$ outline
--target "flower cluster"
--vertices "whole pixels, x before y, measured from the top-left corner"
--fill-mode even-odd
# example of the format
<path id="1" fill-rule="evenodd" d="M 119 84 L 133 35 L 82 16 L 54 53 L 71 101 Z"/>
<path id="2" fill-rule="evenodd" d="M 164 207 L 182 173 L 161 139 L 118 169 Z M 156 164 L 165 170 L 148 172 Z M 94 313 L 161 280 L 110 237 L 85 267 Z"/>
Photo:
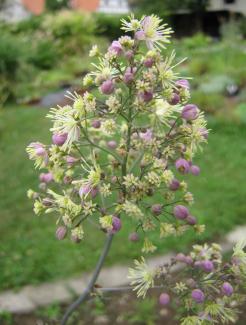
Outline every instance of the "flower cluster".
<path id="1" fill-rule="evenodd" d="M 61 240 L 70 235 L 71 240 L 77 243 L 85 237 L 84 224 L 88 221 L 107 234 L 115 234 L 122 229 L 127 219 L 131 221 L 132 229 L 129 235 L 129 241 L 142 241 L 142 253 L 153 252 L 156 248 L 155 243 L 151 241 L 153 231 L 161 238 L 169 236 L 181 236 L 184 232 L 192 230 L 198 233 L 204 232 L 204 226 L 199 224 L 197 217 L 193 216 L 191 209 L 194 199 L 186 181 L 188 175 L 198 176 L 201 170 L 195 163 L 195 154 L 207 140 L 208 132 L 203 113 L 190 99 L 190 82 L 176 71 L 177 66 L 184 61 L 176 62 L 174 51 L 168 56 L 164 51 L 165 47 L 170 41 L 171 29 L 161 23 L 159 18 L 153 15 L 138 20 L 132 16 L 122 22 L 122 29 L 133 34 L 120 37 L 111 43 L 104 55 L 97 46 L 93 46 L 89 56 L 96 58 L 92 71 L 84 77 L 82 93 L 67 93 L 71 103 L 62 107 L 52 108 L 47 116 L 53 122 L 51 140 L 51 144 L 46 145 L 39 142 L 31 143 L 27 148 L 27 152 L 37 168 L 41 169 L 39 191 L 28 190 L 28 197 L 34 199 L 34 210 L 35 214 L 55 212 L 58 214 L 56 234 L 57 239 Z M 197 246 L 189 256 L 178 255 L 177 260 L 203 274 L 209 289 L 213 284 L 210 274 L 215 270 L 221 270 L 220 255 L 215 246 L 211 248 Z M 156 273 L 148 273 L 143 258 L 137 265 L 137 271 L 131 270 L 130 275 L 139 295 L 144 296 L 148 288 L 152 287 Z M 195 284 L 191 296 L 186 283 L 179 282 L 175 287 L 177 292 L 182 293 L 187 306 L 199 302 L 203 303 L 208 295 L 207 291 L 194 280 Z M 227 294 L 231 289 L 230 278 L 226 278 L 221 285 Z M 229 267 L 231 273 L 241 272 L 240 266 L 234 264 Z M 162 303 L 168 303 L 170 298 L 165 292 L 160 299 Z M 218 288 L 212 294 L 225 303 Z M 202 317 L 210 317 L 212 313 L 207 306 Z M 166 271 L 166 267 L 160 270 L 160 279 Z"/>
<path id="2" fill-rule="evenodd" d="M 237 319 L 237 309 L 245 300 L 245 291 L 243 295 L 243 289 L 246 279 L 246 254 L 244 250 L 245 243 L 236 245 L 234 252 L 230 260 L 224 262 L 221 253 L 221 247 L 217 244 L 212 244 L 203 246 L 197 245 L 193 246 L 193 249 L 188 256 L 180 253 L 167 264 L 161 266 L 155 269 L 151 269 L 146 263 L 143 257 L 140 261 L 135 260 L 135 268 L 129 269 L 129 278 L 136 291 L 138 296 L 145 297 L 147 291 L 152 288 L 156 288 L 161 291 L 159 298 L 159 302 L 161 306 L 166 306 L 171 305 L 184 307 L 181 323 L 183 325 L 211 324 L 222 324 L 230 322 L 235 322 Z"/>
<path id="3" fill-rule="evenodd" d="M 156 248 L 149 238 L 150 232 L 159 231 L 161 238 L 171 235 L 179 236 L 191 228 L 198 233 L 204 230 L 186 206 L 193 204 L 193 198 L 184 179 L 186 174 L 199 175 L 201 169 L 193 163 L 194 157 L 201 144 L 206 142 L 208 132 L 202 111 L 195 104 L 189 103 L 190 91 L 189 81 L 179 76 L 175 69 L 180 62 L 175 63 L 175 53 L 165 57 L 160 51 L 170 40 L 171 29 L 161 24 L 161 20 L 153 15 L 138 20 L 131 16 L 128 21 L 123 20 L 123 29 L 128 32 L 133 32 L 133 37 L 123 36 L 112 42 L 104 56 L 97 46 L 93 46 L 89 56 L 95 57 L 98 62 L 93 64 L 94 68 L 83 80 L 85 90 L 83 94 L 68 93 L 71 104 L 51 109 L 47 117 L 53 121 L 52 132 L 52 144 L 47 145 L 37 142 L 30 144 L 27 149 L 30 159 L 34 160 L 36 168 L 47 169 L 40 174 L 40 193 L 30 191 L 28 195 L 34 199 L 34 213 L 51 212 L 56 211 L 58 215 L 57 239 L 63 239 L 68 233 L 76 243 L 83 237 L 83 225 L 89 218 L 103 230 L 109 233 L 119 231 L 124 224 L 124 219 L 128 218 L 132 220 L 132 229 L 143 241 L 143 253 L 153 252 Z M 62 185 L 63 193 L 58 192 Z M 146 43 L 147 50 L 143 50 Z"/>

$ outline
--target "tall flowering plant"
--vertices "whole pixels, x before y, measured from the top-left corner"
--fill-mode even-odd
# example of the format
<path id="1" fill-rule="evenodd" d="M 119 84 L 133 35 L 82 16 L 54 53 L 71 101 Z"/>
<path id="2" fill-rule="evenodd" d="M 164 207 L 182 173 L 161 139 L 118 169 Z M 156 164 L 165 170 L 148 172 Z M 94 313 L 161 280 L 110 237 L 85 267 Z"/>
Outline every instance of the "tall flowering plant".
<path id="1" fill-rule="evenodd" d="M 157 16 L 151 15 L 138 20 L 131 16 L 126 20 L 122 20 L 122 29 L 128 34 L 112 42 L 104 56 L 95 45 L 89 54 L 97 59 L 92 72 L 85 76 L 82 83 L 86 90 L 82 96 L 75 92 L 67 94 L 73 104 L 51 109 L 47 117 L 53 121 L 52 134 L 52 144 L 46 145 L 39 142 L 31 143 L 27 148 L 27 152 L 37 168 L 47 170 L 40 174 L 40 192 L 28 191 L 28 196 L 34 200 L 34 210 L 36 214 L 56 212 L 58 216 L 57 221 L 56 238 L 61 240 L 68 236 L 77 243 L 84 239 L 84 224 L 89 221 L 107 236 L 105 246 L 88 288 L 69 309 L 63 320 L 64 325 L 70 314 L 91 292 L 96 290 L 94 285 L 110 246 L 112 239 L 123 227 L 126 219 L 131 220 L 130 241 L 142 240 L 142 254 L 156 251 L 156 245 L 149 237 L 153 232 L 161 238 L 169 236 L 181 236 L 185 232 L 191 230 L 197 233 L 203 232 L 204 228 L 190 210 L 194 198 L 184 178 L 187 174 L 198 176 L 201 170 L 195 163 L 195 155 L 207 141 L 208 133 L 203 112 L 190 101 L 190 82 L 176 71 L 176 67 L 184 61 L 176 62 L 174 50 L 169 56 L 165 54 L 166 45 L 170 42 L 171 31 Z M 161 304 L 166 305 L 174 301 L 183 305 L 186 311 L 181 321 L 182 324 L 202 324 L 207 321 L 227 321 L 235 318 L 230 305 L 233 299 L 239 301 L 242 297 L 234 292 L 234 283 L 238 287 L 246 269 L 246 258 L 242 247 L 236 249 L 231 263 L 223 265 L 219 246 L 215 244 L 211 246 L 195 246 L 189 255 L 178 254 L 169 264 L 150 271 L 143 257 L 135 263 L 135 268 L 129 269 L 129 277 L 138 295 L 144 297 L 150 288 L 164 288 L 159 298 Z M 175 276 L 170 276 L 171 269 L 182 262 L 187 272 L 181 272 L 180 281 L 174 283 Z M 188 272 L 194 275 L 188 279 Z"/>

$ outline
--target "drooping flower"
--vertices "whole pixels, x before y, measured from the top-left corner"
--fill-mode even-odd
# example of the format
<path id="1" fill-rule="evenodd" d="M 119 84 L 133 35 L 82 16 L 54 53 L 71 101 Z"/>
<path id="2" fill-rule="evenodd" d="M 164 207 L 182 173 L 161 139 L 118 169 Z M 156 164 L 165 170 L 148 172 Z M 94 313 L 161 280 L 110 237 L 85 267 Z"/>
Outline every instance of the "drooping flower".
<path id="1" fill-rule="evenodd" d="M 78 141 L 81 132 L 79 123 L 75 116 L 76 116 L 76 110 L 71 107 L 72 106 L 67 105 L 62 107 L 58 106 L 58 108 L 51 108 L 50 113 L 46 116 L 49 117 L 54 122 L 53 126 L 50 131 L 52 131 L 59 134 L 67 134 L 67 138 L 64 144 L 65 147 L 70 147 L 74 142 Z"/>
<path id="2" fill-rule="evenodd" d="M 150 50 L 155 48 L 159 50 L 163 48 L 165 48 L 165 44 L 170 43 L 170 39 L 172 31 L 172 29 L 167 27 L 167 24 L 162 24 L 162 20 L 158 17 L 156 15 L 152 15 L 150 16 L 146 16 L 141 19 L 139 29 L 137 30 L 136 31 L 135 35 L 136 39 L 145 41 L 147 46 Z"/>
<path id="3" fill-rule="evenodd" d="M 49 158 L 48 157 L 48 153 L 45 147 L 42 143 L 36 142 L 32 142 L 27 146 L 26 150 L 29 156 L 29 160 L 30 159 L 35 161 L 35 165 L 36 169 L 38 166 L 39 168 L 46 167 L 46 166 L 48 163 Z"/>
<path id="4" fill-rule="evenodd" d="M 59 240 L 63 240 L 66 236 L 67 232 L 67 228 L 65 226 L 61 226 L 57 228 L 56 233 L 56 238 Z"/>
<path id="5" fill-rule="evenodd" d="M 134 261 L 135 265 L 135 268 L 129 268 L 128 279 L 132 280 L 131 281 L 131 285 L 134 286 L 133 290 L 138 292 L 137 293 L 137 297 L 142 297 L 144 298 L 149 288 L 153 287 L 154 283 L 154 272 L 150 271 L 145 261 L 144 257 L 141 257 L 140 261 L 136 260 Z"/>

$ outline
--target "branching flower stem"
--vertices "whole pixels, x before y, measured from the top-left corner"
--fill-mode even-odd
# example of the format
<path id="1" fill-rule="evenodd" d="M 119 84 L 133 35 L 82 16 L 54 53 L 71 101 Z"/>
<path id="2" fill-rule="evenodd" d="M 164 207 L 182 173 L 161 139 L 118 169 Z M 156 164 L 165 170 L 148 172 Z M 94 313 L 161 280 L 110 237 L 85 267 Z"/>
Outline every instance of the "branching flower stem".
<path id="1" fill-rule="evenodd" d="M 106 257 L 110 249 L 113 237 L 113 234 L 109 234 L 105 242 L 105 244 L 100 257 L 97 264 L 94 272 L 88 285 L 84 291 L 78 299 L 73 303 L 69 306 L 61 322 L 61 325 L 66 325 L 71 314 L 88 298 L 93 290 L 98 277 L 100 273 L 102 267 L 104 263 Z"/>

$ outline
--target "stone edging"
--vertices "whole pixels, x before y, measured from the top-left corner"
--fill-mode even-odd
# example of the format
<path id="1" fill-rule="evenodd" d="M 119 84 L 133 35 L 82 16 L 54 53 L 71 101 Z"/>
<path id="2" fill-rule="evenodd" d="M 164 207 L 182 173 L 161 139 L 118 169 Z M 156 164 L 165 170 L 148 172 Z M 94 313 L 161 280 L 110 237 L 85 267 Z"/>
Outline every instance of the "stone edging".
<path id="1" fill-rule="evenodd" d="M 68 303 L 83 291 L 90 277 L 90 273 L 86 273 L 81 276 L 51 283 L 45 283 L 38 286 L 33 286 L 29 285 L 24 287 L 18 292 L 10 291 L 11 290 L 0 293 L 0 311 L 7 311 L 11 313 L 27 313 L 41 307 L 55 303 Z M 102 287 L 118 287 L 127 284 L 127 280 L 128 266 L 116 265 L 111 267 L 103 269 L 99 277 L 98 282 Z M 221 243 L 223 251 L 224 252 L 230 251 L 235 244 L 236 243 L 241 240 L 246 240 L 246 226 L 239 226 L 225 236 L 225 241 Z M 168 254 L 164 256 L 153 257 L 147 261 L 151 268 L 165 263 L 169 261 L 173 254 Z"/>

